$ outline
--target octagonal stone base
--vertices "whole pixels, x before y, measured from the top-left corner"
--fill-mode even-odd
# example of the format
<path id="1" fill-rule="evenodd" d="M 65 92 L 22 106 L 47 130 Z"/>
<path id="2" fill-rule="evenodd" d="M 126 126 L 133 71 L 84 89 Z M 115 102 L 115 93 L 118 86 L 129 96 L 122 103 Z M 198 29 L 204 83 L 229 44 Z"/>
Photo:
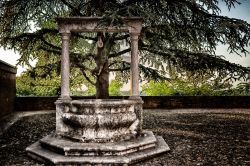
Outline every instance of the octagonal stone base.
<path id="1" fill-rule="evenodd" d="M 50 135 L 33 144 L 26 149 L 28 155 L 34 159 L 44 162 L 52 163 L 56 165 L 127 165 L 138 162 L 140 161 L 165 152 L 170 150 L 168 146 L 162 137 L 155 137 L 153 133 L 149 131 L 144 131 L 142 136 L 136 138 L 128 141 L 115 142 L 101 143 L 87 143 L 73 142 L 67 139 L 58 137 L 54 135 Z"/>

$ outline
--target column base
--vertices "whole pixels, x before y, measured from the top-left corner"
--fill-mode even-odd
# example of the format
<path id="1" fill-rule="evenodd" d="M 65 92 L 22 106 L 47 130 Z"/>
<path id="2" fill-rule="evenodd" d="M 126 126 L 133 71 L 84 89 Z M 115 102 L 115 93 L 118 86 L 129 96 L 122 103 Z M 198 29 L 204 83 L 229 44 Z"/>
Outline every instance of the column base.
<path id="1" fill-rule="evenodd" d="M 67 101 L 71 101 L 73 99 L 69 96 L 61 96 L 57 99 L 59 100 L 67 102 Z"/>
<path id="2" fill-rule="evenodd" d="M 141 100 L 143 104 L 142 98 L 139 96 L 129 96 L 129 98 L 127 99 L 132 100 Z"/>

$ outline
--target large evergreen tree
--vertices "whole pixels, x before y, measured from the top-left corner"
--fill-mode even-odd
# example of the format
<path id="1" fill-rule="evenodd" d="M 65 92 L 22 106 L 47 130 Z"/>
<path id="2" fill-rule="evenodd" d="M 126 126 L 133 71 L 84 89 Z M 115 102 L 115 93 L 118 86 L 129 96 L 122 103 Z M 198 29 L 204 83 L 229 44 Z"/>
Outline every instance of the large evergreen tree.
<path id="1" fill-rule="evenodd" d="M 48 55 L 58 60 L 54 65 L 48 64 L 51 67 L 59 67 L 59 57 L 61 51 L 60 44 L 60 39 L 55 20 L 56 17 L 79 16 L 99 16 L 103 17 L 102 23 L 108 24 L 119 24 L 122 17 L 126 17 L 139 16 L 144 18 L 144 23 L 139 43 L 139 47 L 141 59 L 141 74 L 144 78 L 155 79 L 164 79 L 166 72 L 170 66 L 174 66 L 180 70 L 185 70 L 192 71 L 201 70 L 205 71 L 212 70 L 219 74 L 228 75 L 229 78 L 238 79 L 242 78 L 249 79 L 250 73 L 250 69 L 236 64 L 231 63 L 220 56 L 215 54 L 215 49 L 218 44 L 227 44 L 229 52 L 243 53 L 247 53 L 246 47 L 248 46 L 250 37 L 250 25 L 245 21 L 220 15 L 220 10 L 218 6 L 218 0 L 111 0 L 15 0 L 1 0 L 0 5 L 0 45 L 10 49 L 14 49 L 21 54 L 20 63 L 28 63 L 29 59 L 35 58 L 39 60 L 44 55 Z M 120 33 L 104 34 L 100 33 L 96 34 L 90 33 L 91 34 L 74 33 L 72 35 L 71 50 L 70 54 L 71 58 L 71 66 L 79 68 L 83 76 L 90 82 L 96 85 L 97 91 L 97 97 L 102 97 L 104 98 L 108 96 L 108 72 L 113 71 L 121 72 L 127 75 L 129 68 L 129 63 L 119 56 L 130 52 L 130 47 L 123 49 L 120 45 L 125 42 L 130 46 L 129 34 Z M 239 2 L 239 0 L 221 0 L 229 9 Z M 98 38 L 102 38 L 104 47 L 95 48 Z M 88 76 L 94 75 L 95 79 Z M 89 45 L 85 49 L 83 45 Z M 97 59 L 103 59 L 99 62 Z M 97 64 L 93 65 L 95 61 Z"/>

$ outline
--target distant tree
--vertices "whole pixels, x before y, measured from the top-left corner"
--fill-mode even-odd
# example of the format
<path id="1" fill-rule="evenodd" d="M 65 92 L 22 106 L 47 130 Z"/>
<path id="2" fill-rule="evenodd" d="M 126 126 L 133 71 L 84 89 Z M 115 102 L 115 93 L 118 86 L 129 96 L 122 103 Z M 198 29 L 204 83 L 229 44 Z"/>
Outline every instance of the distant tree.
<path id="1" fill-rule="evenodd" d="M 60 81 L 59 77 L 54 76 L 53 79 L 47 78 L 31 78 L 29 74 L 27 73 L 23 73 L 22 75 L 17 77 L 16 80 L 16 84 L 17 96 L 54 96 L 59 94 L 60 90 Z"/>
<path id="2" fill-rule="evenodd" d="M 21 55 L 19 62 L 21 64 L 28 64 L 30 59 L 38 59 L 46 54 L 58 60 L 52 67 L 59 68 L 59 56 L 61 51 L 60 40 L 55 19 L 57 17 L 80 16 L 99 16 L 103 17 L 102 23 L 117 25 L 121 22 L 121 17 L 128 17 L 139 16 L 144 18 L 144 22 L 139 44 L 141 60 L 140 70 L 143 78 L 158 80 L 166 79 L 169 66 L 163 66 L 167 63 L 183 71 L 216 71 L 219 76 L 222 72 L 232 79 L 249 79 L 250 69 L 236 64 L 231 63 L 219 55 L 215 55 L 215 49 L 218 44 L 227 44 L 229 52 L 243 53 L 247 53 L 246 47 L 248 46 L 250 37 L 250 25 L 245 21 L 220 15 L 220 11 L 217 0 L 180 0 L 176 1 L 170 0 L 109 0 L 105 1 L 101 0 L 5 0 L 1 0 L 0 5 L 0 46 L 18 51 Z M 130 64 L 119 56 L 130 52 L 130 40 L 128 34 L 120 33 L 93 33 L 87 34 L 77 33 L 73 33 L 72 38 L 70 55 L 72 68 L 78 68 L 84 78 L 97 87 L 97 98 L 107 98 L 109 81 L 108 77 L 108 73 L 113 71 L 120 72 L 126 76 L 128 75 Z M 229 9 L 240 2 L 237 0 L 222 0 Z M 95 47 L 97 40 L 101 37 L 104 42 L 104 46 L 99 50 Z M 120 45 L 125 42 L 129 48 L 121 48 Z M 84 48 L 84 44 L 93 46 Z M 104 61 L 99 63 L 100 58 Z M 51 66 L 48 62 L 46 65 Z"/>
<path id="3" fill-rule="evenodd" d="M 142 87 L 142 93 L 148 96 L 168 96 L 173 94 L 174 93 L 174 89 L 171 87 L 169 82 L 163 81 L 156 82 L 152 80 L 150 81 L 144 85 Z"/>
<path id="4" fill-rule="evenodd" d="M 87 88 L 89 88 L 82 94 L 85 96 L 95 96 L 96 92 L 96 90 L 94 86 L 89 84 Z"/>
<path id="5" fill-rule="evenodd" d="M 121 87 L 122 89 L 123 83 L 119 80 L 115 80 L 117 79 L 113 80 L 110 82 L 109 91 L 109 95 L 112 96 L 122 96 Z"/>
<path id="6" fill-rule="evenodd" d="M 144 94 L 151 96 L 163 96 L 167 95 L 174 96 L 185 96 L 187 95 L 192 96 L 196 95 L 216 96 L 235 95 L 239 94 L 244 95 L 241 91 L 237 92 L 238 88 L 233 88 L 233 82 L 229 82 L 226 76 L 223 79 L 220 75 L 216 77 L 214 73 L 204 72 L 206 73 L 198 72 L 193 73 L 189 72 L 182 72 L 181 74 L 179 73 L 172 73 L 172 77 L 171 81 L 158 81 L 160 82 L 151 81 L 145 84 L 142 89 Z"/>
<path id="7" fill-rule="evenodd" d="M 239 83 L 236 87 L 237 88 L 233 88 L 228 90 L 228 94 L 240 96 L 250 96 L 250 82 L 241 82 L 243 83 Z"/>

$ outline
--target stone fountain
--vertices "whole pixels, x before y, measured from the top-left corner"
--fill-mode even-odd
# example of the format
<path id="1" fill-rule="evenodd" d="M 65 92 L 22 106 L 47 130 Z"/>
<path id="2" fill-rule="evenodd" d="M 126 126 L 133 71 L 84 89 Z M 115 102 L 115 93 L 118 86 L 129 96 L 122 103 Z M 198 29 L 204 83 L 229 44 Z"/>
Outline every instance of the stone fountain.
<path id="1" fill-rule="evenodd" d="M 143 120 L 142 115 L 143 110 L 142 107 L 143 102 L 139 95 L 139 71 L 138 66 L 139 62 L 138 53 L 138 39 L 142 26 L 142 18 L 138 17 L 124 18 L 124 25 L 119 27 L 115 26 L 103 27 L 97 23 L 102 19 L 99 17 L 69 17 L 65 18 L 57 18 L 59 30 L 62 36 L 61 76 L 61 97 L 55 102 L 56 106 L 56 132 L 45 137 L 26 148 L 28 155 L 34 159 L 44 162 L 48 162 L 57 165 L 128 165 L 143 160 L 170 150 L 162 137 L 156 136 L 150 131 L 146 131 L 142 129 L 142 124 Z M 69 44 L 71 32 L 128 32 L 131 37 L 131 88 L 132 94 L 128 100 L 120 99 L 95 99 L 73 100 L 70 97 L 69 82 L 70 69 L 69 54 Z"/>

